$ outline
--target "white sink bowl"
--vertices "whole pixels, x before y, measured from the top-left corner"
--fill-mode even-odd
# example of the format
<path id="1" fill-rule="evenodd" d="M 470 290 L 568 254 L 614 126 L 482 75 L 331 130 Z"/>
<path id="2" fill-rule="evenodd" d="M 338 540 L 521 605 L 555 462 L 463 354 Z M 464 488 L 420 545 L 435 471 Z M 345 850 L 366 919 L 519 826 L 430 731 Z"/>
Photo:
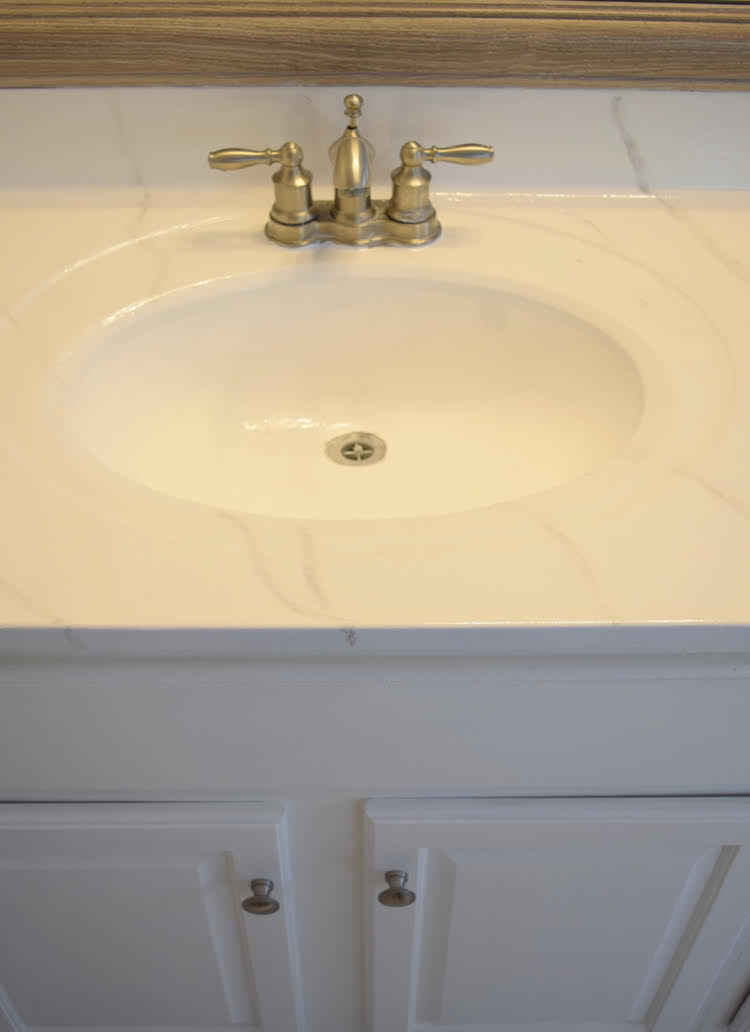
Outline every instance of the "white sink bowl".
<path id="1" fill-rule="evenodd" d="M 745 612 L 741 594 L 728 592 L 747 529 L 729 506 L 748 435 L 737 414 L 742 356 L 737 327 L 747 297 L 711 280 L 711 257 L 692 250 L 695 273 L 671 276 L 684 263 L 685 233 L 659 206 L 537 207 L 490 197 L 448 204 L 443 239 L 426 249 L 279 248 L 261 235 L 268 195 L 260 187 L 253 210 L 224 212 L 166 206 L 145 212 L 70 205 L 18 214 L 18 281 L 28 284 L 0 328 L 0 623 L 125 627 L 405 627 L 479 624 L 499 626 L 691 620 Z M 385 457 L 373 465 L 332 462 L 326 444 L 349 431 L 375 434 L 386 443 Z M 46 242 L 65 256 L 45 279 L 31 279 L 32 258 Z M 708 290 L 715 303 L 709 314 L 691 295 Z M 660 255 L 652 270 L 643 251 L 650 239 Z"/>
<path id="2" fill-rule="evenodd" d="M 637 429 L 644 405 L 643 383 L 631 356 L 606 333 L 566 312 L 499 289 L 456 282 L 376 274 L 354 279 L 346 266 L 309 265 L 262 282 L 244 278 L 179 290 L 119 314 L 84 337 L 66 368 L 68 416 L 79 439 L 104 464 L 130 480 L 176 497 L 249 514 L 310 519 L 384 518 L 430 516 L 495 505 L 581 478 L 616 453 Z M 356 431 L 374 433 L 386 443 L 386 456 L 376 463 L 333 462 L 325 450 L 330 439 Z"/>

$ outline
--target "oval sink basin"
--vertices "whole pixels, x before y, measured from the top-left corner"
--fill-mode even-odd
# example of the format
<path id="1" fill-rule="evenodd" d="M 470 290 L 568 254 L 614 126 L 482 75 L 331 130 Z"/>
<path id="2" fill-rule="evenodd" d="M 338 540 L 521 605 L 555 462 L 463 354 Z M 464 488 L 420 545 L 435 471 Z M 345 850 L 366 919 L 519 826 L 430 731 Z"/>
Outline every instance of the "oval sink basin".
<path id="1" fill-rule="evenodd" d="M 503 503 L 583 477 L 618 451 L 637 429 L 644 405 L 642 381 L 632 359 L 615 341 L 594 326 L 560 310 L 499 290 L 446 281 L 354 276 L 338 269 L 310 267 L 269 280 L 238 279 L 179 290 L 113 318 L 86 337 L 69 367 L 69 411 L 76 433 L 95 456 L 118 474 L 160 492 L 219 508 L 275 517 L 326 519 L 410 517 L 453 513 Z"/>

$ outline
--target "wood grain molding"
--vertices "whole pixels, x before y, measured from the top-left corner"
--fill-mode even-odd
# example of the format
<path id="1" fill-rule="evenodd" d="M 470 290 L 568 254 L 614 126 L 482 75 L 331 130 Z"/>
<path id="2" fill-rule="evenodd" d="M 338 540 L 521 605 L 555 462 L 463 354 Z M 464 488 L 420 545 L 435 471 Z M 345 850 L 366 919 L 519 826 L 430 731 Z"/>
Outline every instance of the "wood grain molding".
<path id="1" fill-rule="evenodd" d="M 736 0 L 720 3 L 611 0 L 335 0 L 117 0 L 0 0 L 0 86 L 320 84 L 383 84 L 493 86 L 629 86 L 746 89 L 750 87 L 750 3 Z"/>

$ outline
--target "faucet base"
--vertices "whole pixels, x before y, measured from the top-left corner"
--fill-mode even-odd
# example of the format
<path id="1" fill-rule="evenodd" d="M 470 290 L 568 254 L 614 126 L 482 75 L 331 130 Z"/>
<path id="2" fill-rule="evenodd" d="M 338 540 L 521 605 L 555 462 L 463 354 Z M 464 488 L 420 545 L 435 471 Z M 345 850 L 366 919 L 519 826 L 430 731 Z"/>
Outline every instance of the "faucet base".
<path id="1" fill-rule="evenodd" d="M 332 201 L 313 203 L 314 219 L 303 224 L 289 225 L 270 218 L 265 227 L 266 235 L 274 241 L 286 246 L 302 246 L 313 243 L 331 241 L 352 246 L 364 247 L 382 245 L 421 246 L 438 238 L 441 232 L 440 224 L 435 214 L 423 222 L 413 223 L 401 223 L 390 218 L 385 212 L 389 201 L 373 201 L 374 215 L 365 222 L 353 224 L 335 220 Z"/>

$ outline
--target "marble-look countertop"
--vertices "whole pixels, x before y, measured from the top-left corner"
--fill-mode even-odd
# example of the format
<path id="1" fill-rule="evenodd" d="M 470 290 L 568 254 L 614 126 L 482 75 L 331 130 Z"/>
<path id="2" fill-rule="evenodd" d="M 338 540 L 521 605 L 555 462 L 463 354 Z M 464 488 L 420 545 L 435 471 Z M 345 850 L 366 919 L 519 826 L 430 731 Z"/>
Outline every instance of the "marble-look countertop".
<path id="1" fill-rule="evenodd" d="M 159 493 L 108 471 L 71 436 L 55 378 L 79 336 L 125 304 L 207 278 L 361 261 L 363 257 L 333 246 L 298 252 L 277 248 L 260 235 L 268 204 L 268 189 L 253 185 L 242 196 L 176 186 L 7 189 L 2 195 L 5 246 L 0 279 L 0 653 L 86 651 L 115 630 L 184 631 L 197 628 L 251 636 L 213 639 L 206 651 L 287 651 L 294 630 L 307 634 L 301 651 L 348 649 L 368 641 L 373 652 L 387 651 L 408 629 L 423 633 L 406 650 L 442 651 L 438 628 L 457 628 L 456 649 L 483 649 L 476 631 L 491 633 L 497 646 L 523 650 L 538 631 L 557 649 L 597 647 L 592 632 L 606 649 L 675 647 L 744 652 L 750 641 L 750 195 L 739 191 L 655 191 L 636 143 L 623 129 L 622 141 L 635 179 L 631 190 L 535 192 L 489 190 L 436 192 L 445 237 L 414 257 L 436 278 L 464 266 L 469 250 L 484 281 L 529 283 L 529 292 L 587 319 L 623 342 L 647 376 L 643 424 L 631 442 L 592 472 L 569 483 L 499 504 L 445 515 L 369 520 L 275 518 L 225 510 Z M 393 251 L 383 248 L 374 259 L 382 273 Z M 315 646 L 311 630 L 328 629 Z M 55 632 L 45 645 L 35 632 Z"/>

